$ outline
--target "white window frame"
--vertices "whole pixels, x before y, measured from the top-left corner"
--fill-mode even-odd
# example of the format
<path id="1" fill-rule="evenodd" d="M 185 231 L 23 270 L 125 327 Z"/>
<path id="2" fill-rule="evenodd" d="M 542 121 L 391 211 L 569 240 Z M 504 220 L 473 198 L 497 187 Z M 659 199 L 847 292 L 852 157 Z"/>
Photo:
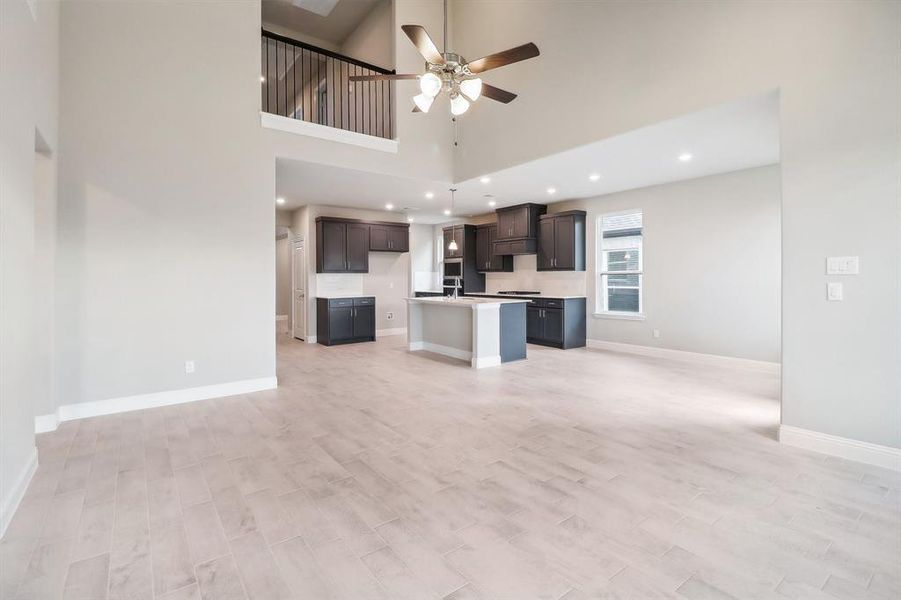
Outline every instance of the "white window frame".
<path id="1" fill-rule="evenodd" d="M 643 271 L 645 230 L 644 225 L 644 211 L 640 209 L 632 209 L 601 214 L 597 217 L 595 232 L 595 309 L 593 315 L 596 318 L 618 319 L 625 320 L 645 320 L 644 305 L 644 290 Z M 639 270 L 622 270 L 612 271 L 606 270 L 603 243 L 603 219 L 608 217 L 625 215 L 641 213 L 642 217 L 642 234 L 639 249 Z M 639 301 L 639 309 L 638 313 L 606 310 L 602 307 L 606 304 L 606 290 L 603 282 L 605 276 L 621 274 L 638 275 L 639 279 L 638 293 Z"/>

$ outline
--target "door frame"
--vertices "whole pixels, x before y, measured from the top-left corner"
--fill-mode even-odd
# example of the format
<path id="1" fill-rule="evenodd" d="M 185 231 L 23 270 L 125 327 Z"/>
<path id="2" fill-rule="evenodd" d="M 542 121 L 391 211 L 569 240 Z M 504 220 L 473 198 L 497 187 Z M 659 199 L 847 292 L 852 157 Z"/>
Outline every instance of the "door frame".
<path id="1" fill-rule="evenodd" d="M 291 252 L 291 309 L 292 323 L 291 334 L 292 338 L 306 341 L 308 337 L 308 293 L 309 283 L 307 275 L 307 270 L 308 262 L 306 254 L 307 249 L 303 235 L 297 235 L 292 239 Z M 302 272 L 301 276 L 304 280 L 304 292 L 303 309 L 301 317 L 302 329 L 303 337 L 297 338 L 298 324 L 298 317 L 296 307 L 297 304 L 295 294 L 297 289 L 296 280 L 297 275 L 296 254 L 298 247 L 303 251 Z"/>

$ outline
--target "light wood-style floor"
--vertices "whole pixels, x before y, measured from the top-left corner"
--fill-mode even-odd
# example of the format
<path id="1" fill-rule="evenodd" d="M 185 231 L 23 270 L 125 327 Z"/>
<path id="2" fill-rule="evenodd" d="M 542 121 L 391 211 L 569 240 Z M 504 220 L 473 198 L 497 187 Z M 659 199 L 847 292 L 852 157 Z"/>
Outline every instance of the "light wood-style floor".
<path id="1" fill-rule="evenodd" d="M 279 344 L 279 390 L 73 422 L 38 438 L 41 465 L 2 545 L 2 598 L 241 599 L 402 599 L 765 598 L 901 598 L 901 477 L 890 472 L 781 446 L 774 440 L 778 419 L 777 376 L 590 350 L 562 351 L 529 346 L 529 360 L 479 372 L 440 356 L 406 353 L 402 336 L 333 349 L 283 340 Z"/>

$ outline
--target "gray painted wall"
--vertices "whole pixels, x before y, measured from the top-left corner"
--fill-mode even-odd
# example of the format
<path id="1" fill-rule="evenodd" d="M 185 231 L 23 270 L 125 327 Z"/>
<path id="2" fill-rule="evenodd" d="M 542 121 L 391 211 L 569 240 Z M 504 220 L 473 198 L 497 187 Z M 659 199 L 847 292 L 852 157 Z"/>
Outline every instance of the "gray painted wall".
<path id="1" fill-rule="evenodd" d="M 503 108 L 487 104 L 459 121 L 460 150 L 455 157 L 455 179 L 462 180 L 736 98 L 777 88 L 780 92 L 783 254 L 783 408 L 784 424 L 877 444 L 901 447 L 901 380 L 897 375 L 901 357 L 901 210 L 901 69 L 901 3 L 840 1 L 679 3 L 662 1 L 635 3 L 518 1 L 514 20 L 507 0 L 457 0 L 454 12 L 455 47 L 475 57 L 531 40 L 543 51 L 539 59 L 491 73 L 490 83 L 519 93 L 517 100 Z M 843 278 L 846 298 L 841 304 L 826 301 L 826 256 L 860 256 L 861 275 Z"/>
<path id="2" fill-rule="evenodd" d="M 58 152 L 58 5 L 54 3 L 37 3 L 35 18 L 24 0 L 3 0 L 0 4 L 0 174 L 0 316 L 0 536 L 7 525 L 29 465 L 36 457 L 34 430 L 34 418 L 37 411 L 52 404 L 52 383 L 53 337 L 48 335 L 45 320 L 52 306 L 53 234 L 56 159 Z M 35 154 L 38 144 L 45 156 Z"/>
<path id="3" fill-rule="evenodd" d="M 67 404 L 275 376 L 274 162 L 267 150 L 259 120 L 259 87 L 246 83 L 258 81 L 260 65 L 260 6 L 252 2 L 189 3 L 65 2 L 62 9 L 61 148 L 59 222 L 58 337 L 61 402 Z M 185 374 L 184 360 L 196 361 L 196 373 Z"/>

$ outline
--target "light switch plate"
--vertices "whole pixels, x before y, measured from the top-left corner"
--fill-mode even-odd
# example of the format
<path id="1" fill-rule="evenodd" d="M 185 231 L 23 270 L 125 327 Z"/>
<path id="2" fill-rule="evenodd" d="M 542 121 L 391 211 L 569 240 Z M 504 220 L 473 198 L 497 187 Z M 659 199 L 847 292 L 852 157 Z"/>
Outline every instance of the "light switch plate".
<path id="1" fill-rule="evenodd" d="M 195 372 L 195 364 L 193 360 L 187 360 L 189 361 L 185 361 L 185 373 L 187 374 L 191 374 Z"/>
<path id="2" fill-rule="evenodd" d="M 827 257 L 826 262 L 826 271 L 827 275 L 857 275 L 859 272 L 859 257 L 855 256 L 844 256 L 842 257 Z"/>
<path id="3" fill-rule="evenodd" d="M 827 282 L 827 300 L 832 301 L 843 301 L 843 284 L 838 282 Z"/>

